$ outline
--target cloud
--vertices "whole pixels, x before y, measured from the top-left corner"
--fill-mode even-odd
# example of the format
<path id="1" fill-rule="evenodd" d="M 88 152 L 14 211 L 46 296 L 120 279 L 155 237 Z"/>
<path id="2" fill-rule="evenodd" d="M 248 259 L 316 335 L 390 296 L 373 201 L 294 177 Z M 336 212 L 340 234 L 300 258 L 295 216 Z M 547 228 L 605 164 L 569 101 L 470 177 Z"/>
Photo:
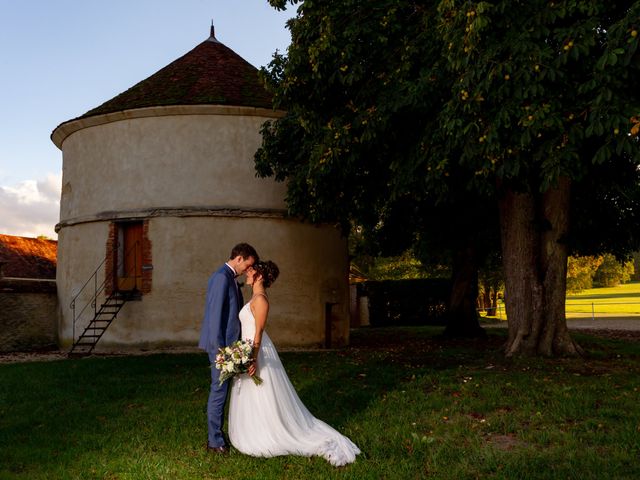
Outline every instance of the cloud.
<path id="1" fill-rule="evenodd" d="M 59 219 L 59 206 L 61 187 L 61 174 L 48 173 L 45 178 L 37 180 L 26 180 L 16 185 L 8 186 L 0 186 L 0 233 L 4 234 L 31 237 L 42 235 L 55 239 L 57 238 L 54 228 Z"/>

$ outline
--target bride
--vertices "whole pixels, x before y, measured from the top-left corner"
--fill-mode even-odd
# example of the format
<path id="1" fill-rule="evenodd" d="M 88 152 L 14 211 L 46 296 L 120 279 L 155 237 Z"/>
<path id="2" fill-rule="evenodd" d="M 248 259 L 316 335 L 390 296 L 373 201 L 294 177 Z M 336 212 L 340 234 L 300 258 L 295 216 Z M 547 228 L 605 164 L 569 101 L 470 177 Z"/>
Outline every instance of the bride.
<path id="1" fill-rule="evenodd" d="M 257 386 L 248 374 L 234 377 L 230 396 L 228 432 L 231 443 L 236 449 L 245 454 L 260 457 L 270 457 L 282 455 L 321 456 L 335 466 L 342 466 L 353 462 L 360 450 L 352 441 L 310 413 L 299 398 L 285 371 L 274 346 L 265 330 L 269 307 L 266 290 L 275 280 L 279 273 L 278 267 L 272 261 L 259 261 L 246 271 L 246 283 L 252 287 L 253 296 L 240 312 L 242 338 L 253 342 L 254 347 L 253 358 L 257 359 L 249 373 L 255 372 L 264 382 Z"/>

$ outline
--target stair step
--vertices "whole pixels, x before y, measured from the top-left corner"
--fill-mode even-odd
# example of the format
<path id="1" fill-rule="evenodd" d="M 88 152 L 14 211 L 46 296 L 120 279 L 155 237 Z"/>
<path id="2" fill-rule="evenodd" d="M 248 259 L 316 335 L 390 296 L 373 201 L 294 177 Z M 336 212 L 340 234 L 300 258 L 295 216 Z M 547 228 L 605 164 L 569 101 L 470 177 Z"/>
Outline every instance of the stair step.
<path id="1" fill-rule="evenodd" d="M 93 349 L 106 330 L 113 321 L 126 302 L 132 299 L 133 295 L 127 293 L 117 292 L 107 298 L 100 305 L 100 309 L 95 313 L 94 317 L 84 331 L 73 345 L 68 355 L 71 356 L 77 356 L 88 355 Z M 93 299 L 97 304 L 97 297 Z"/>

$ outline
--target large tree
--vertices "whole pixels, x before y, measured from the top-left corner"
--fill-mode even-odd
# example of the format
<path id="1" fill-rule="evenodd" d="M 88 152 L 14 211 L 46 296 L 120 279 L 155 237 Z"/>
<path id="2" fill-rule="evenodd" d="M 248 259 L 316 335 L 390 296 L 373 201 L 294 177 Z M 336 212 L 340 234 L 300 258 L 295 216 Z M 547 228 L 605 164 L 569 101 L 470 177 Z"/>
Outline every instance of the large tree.
<path id="1" fill-rule="evenodd" d="M 436 157 L 445 158 L 449 151 L 463 149 L 456 162 L 476 171 L 479 180 L 495 189 L 499 203 L 509 331 L 507 353 L 574 354 L 580 350 L 569 336 L 565 319 L 566 267 L 571 233 L 569 216 L 572 199 L 572 186 L 593 178 L 603 163 L 613 170 L 638 161 L 638 142 L 631 132 L 634 127 L 631 120 L 640 110 L 640 98 L 637 88 L 639 66 L 637 24 L 640 13 L 640 1 L 528 1 L 468 2 L 441 1 L 439 10 L 441 16 L 440 31 L 446 46 L 441 54 L 447 58 L 449 71 L 456 75 L 449 100 L 439 115 L 443 126 L 435 143 L 442 149 Z M 609 231 L 611 239 L 620 233 Z"/>
<path id="2" fill-rule="evenodd" d="M 374 3 L 361 0 L 303 1 L 290 25 L 293 40 L 286 57 L 276 56 L 265 76 L 278 106 L 288 111 L 287 116 L 263 128 L 263 146 L 255 157 L 258 173 L 288 180 L 288 202 L 291 212 L 315 221 L 359 222 L 373 233 L 398 224 L 397 231 L 409 230 L 416 239 L 435 238 L 434 229 L 455 232 L 448 243 L 461 253 L 475 238 L 479 205 L 496 204 L 499 211 L 509 330 L 506 354 L 571 354 L 580 351 L 568 334 L 564 313 L 567 256 L 571 237 L 569 214 L 584 185 L 594 180 L 599 168 L 638 164 L 638 145 L 633 118 L 640 113 L 638 90 L 637 22 L 640 2 L 505 0 L 488 2 L 381 0 Z M 283 8 L 285 0 L 271 0 L 272 5 Z M 470 258 L 457 263 L 464 269 L 471 263 Z"/>
<path id="3" fill-rule="evenodd" d="M 477 293 L 478 240 L 489 222 L 479 196 L 469 203 L 467 191 L 452 181 L 435 189 L 426 189 L 420 168 L 423 154 L 419 146 L 425 131 L 432 129 L 448 86 L 447 78 L 431 74 L 439 68 L 433 62 L 441 46 L 429 31 L 436 27 L 435 8 L 397 0 L 384 0 L 373 5 L 363 1 L 304 2 L 291 24 L 292 40 L 287 57 L 276 56 L 265 76 L 273 92 L 276 106 L 287 111 L 286 117 L 263 128 L 263 148 L 256 155 L 258 173 L 288 181 L 288 204 L 290 212 L 316 222 L 339 222 L 346 232 L 355 223 L 379 254 L 392 255 L 414 246 L 422 259 L 437 250 L 438 260 L 447 259 L 451 262 L 453 279 L 449 305 L 448 334 L 468 336 L 482 335 L 475 304 Z"/>

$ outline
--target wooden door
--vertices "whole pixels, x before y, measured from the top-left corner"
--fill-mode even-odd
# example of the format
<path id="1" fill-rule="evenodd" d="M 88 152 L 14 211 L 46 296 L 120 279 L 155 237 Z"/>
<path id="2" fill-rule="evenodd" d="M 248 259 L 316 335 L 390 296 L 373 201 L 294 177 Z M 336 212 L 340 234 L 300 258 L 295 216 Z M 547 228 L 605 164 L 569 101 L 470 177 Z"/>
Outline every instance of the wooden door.
<path id="1" fill-rule="evenodd" d="M 119 253 L 118 257 L 122 260 L 118 269 L 118 289 L 122 291 L 141 290 L 142 268 L 142 235 L 143 229 L 142 222 L 132 222 L 130 223 L 124 223 L 120 225 L 121 232 Z"/>

